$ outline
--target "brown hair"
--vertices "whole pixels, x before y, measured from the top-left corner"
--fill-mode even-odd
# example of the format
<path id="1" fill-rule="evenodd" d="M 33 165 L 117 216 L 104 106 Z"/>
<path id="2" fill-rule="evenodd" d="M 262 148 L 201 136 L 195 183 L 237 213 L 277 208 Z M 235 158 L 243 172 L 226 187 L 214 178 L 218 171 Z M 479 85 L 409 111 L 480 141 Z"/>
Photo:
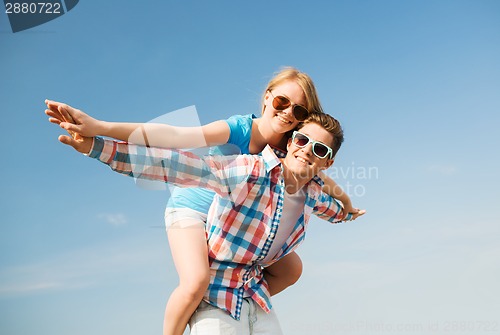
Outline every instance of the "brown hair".
<path id="1" fill-rule="evenodd" d="M 325 113 L 311 112 L 306 120 L 299 124 L 297 128 L 298 130 L 308 123 L 315 123 L 321 126 L 333 136 L 332 155 L 333 159 L 340 148 L 344 140 L 343 130 L 338 120 L 337 120 L 330 115 Z"/>

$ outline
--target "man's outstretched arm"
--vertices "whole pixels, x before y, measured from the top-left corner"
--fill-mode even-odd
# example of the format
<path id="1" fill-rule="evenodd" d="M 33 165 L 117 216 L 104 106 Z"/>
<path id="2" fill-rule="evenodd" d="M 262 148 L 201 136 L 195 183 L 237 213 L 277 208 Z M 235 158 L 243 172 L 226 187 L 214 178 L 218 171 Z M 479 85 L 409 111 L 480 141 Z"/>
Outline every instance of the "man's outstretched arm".
<path id="1" fill-rule="evenodd" d="M 251 156 L 210 156 L 200 157 L 190 152 L 134 145 L 129 143 L 106 140 L 99 137 L 91 138 L 87 137 L 77 140 L 62 134 L 58 139 L 63 143 L 71 146 L 76 150 L 109 166 L 113 171 L 136 178 L 160 181 L 183 187 L 200 187 L 209 189 L 224 197 L 230 194 L 235 185 L 243 181 L 247 174 L 241 172 L 252 168 L 252 161 Z"/>

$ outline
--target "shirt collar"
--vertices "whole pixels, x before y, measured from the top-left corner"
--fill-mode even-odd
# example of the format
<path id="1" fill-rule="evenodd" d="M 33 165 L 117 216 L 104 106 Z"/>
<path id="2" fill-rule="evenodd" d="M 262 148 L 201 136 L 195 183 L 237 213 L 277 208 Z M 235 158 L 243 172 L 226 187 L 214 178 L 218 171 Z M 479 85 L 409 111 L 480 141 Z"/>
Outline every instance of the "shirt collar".
<path id="1" fill-rule="evenodd" d="M 267 172 L 271 171 L 272 169 L 281 164 L 281 162 L 277 155 L 276 150 L 279 150 L 274 148 L 273 149 L 270 145 L 266 145 L 261 154 L 264 161 L 265 166 Z"/>

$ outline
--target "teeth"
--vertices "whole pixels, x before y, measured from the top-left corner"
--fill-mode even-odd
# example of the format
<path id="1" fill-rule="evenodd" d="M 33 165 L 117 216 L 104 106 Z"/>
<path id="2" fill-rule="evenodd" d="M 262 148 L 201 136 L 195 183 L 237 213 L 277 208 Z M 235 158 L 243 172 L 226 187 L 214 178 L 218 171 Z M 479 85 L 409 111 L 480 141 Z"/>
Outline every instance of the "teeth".
<path id="1" fill-rule="evenodd" d="M 296 157 L 297 160 L 303 163 L 309 164 L 308 163 L 305 159 L 304 159 L 300 157 Z"/>
<path id="2" fill-rule="evenodd" d="M 292 123 L 279 115 L 277 115 L 278 119 L 282 122 L 286 124 L 289 124 Z"/>

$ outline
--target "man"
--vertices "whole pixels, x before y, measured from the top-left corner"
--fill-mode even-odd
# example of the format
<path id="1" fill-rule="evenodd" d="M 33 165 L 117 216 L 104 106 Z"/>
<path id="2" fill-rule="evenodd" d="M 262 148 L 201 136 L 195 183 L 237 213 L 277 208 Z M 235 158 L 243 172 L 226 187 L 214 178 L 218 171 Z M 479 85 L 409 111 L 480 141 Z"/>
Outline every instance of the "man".
<path id="1" fill-rule="evenodd" d="M 320 171 L 331 166 L 343 140 L 343 132 L 337 120 L 324 113 L 311 113 L 300 129 L 294 133 L 287 146 L 288 151 L 284 159 L 279 159 L 269 146 L 265 148 L 261 155 L 219 156 L 198 157 L 191 153 L 182 151 L 146 147 L 95 138 L 84 138 L 79 141 L 64 135 L 59 138 L 61 142 L 72 146 L 77 150 L 110 166 L 114 171 L 138 178 L 158 180 L 185 187 L 203 187 L 213 190 L 216 194 L 207 219 L 206 229 L 211 277 L 209 287 L 201 304 L 190 320 L 191 334 L 281 334 L 280 326 L 272 308 L 268 286 L 263 277 L 263 269 L 293 251 L 303 240 L 311 213 L 331 222 L 337 222 L 343 208 L 331 197 L 321 192 L 321 180 L 314 178 Z"/>

